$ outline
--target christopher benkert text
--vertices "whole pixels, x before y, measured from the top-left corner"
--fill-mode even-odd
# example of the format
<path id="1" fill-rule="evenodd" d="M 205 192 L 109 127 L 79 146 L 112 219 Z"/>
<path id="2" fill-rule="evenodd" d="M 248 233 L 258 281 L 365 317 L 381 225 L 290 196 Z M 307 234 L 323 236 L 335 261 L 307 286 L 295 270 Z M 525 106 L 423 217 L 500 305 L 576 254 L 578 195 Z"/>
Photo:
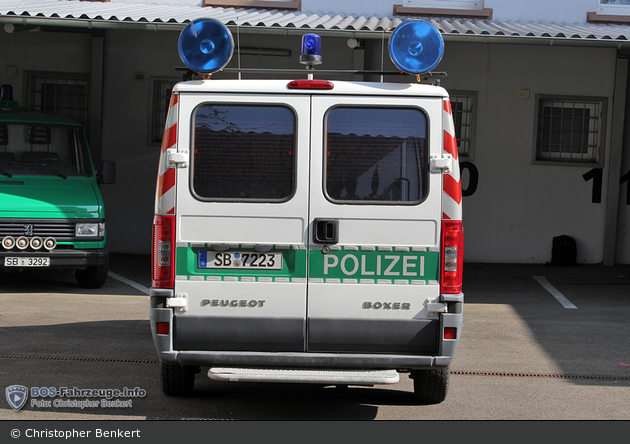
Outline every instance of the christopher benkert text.
<path id="1" fill-rule="evenodd" d="M 74 429 L 70 430 L 46 429 L 42 430 L 34 429 L 27 429 L 24 434 L 28 438 L 62 438 L 66 439 L 73 438 L 88 438 L 92 437 L 99 438 L 140 438 L 140 430 L 123 430 L 119 429 L 111 430 L 106 430 L 98 428 L 94 430 L 78 430 Z"/>

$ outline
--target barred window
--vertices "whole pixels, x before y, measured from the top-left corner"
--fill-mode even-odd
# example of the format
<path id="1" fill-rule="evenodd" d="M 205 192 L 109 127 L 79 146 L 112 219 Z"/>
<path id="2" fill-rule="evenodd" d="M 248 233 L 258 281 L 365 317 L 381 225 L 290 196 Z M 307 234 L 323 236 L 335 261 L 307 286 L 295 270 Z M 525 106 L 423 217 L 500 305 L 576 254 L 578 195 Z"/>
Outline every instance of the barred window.
<path id="1" fill-rule="evenodd" d="M 150 128 L 149 143 L 153 144 L 157 144 L 161 143 L 163 136 L 165 123 L 167 117 L 170 99 L 173 87 L 180 80 L 172 79 L 153 79 L 152 83 L 151 106 L 150 112 L 151 117 Z"/>
<path id="2" fill-rule="evenodd" d="M 52 73 L 48 74 L 30 73 L 27 77 L 27 95 L 26 100 L 29 107 L 39 110 L 63 115 L 72 118 L 87 128 L 89 121 L 89 80 L 87 76 L 79 74 L 58 74 Z"/>
<path id="3" fill-rule="evenodd" d="M 538 108 L 536 154 L 536 160 L 543 161 L 555 161 L 585 163 L 598 163 L 600 159 L 600 153 L 603 142 L 605 99 L 577 99 L 557 97 L 538 97 Z"/>
<path id="4" fill-rule="evenodd" d="M 476 120 L 476 112 L 477 92 L 454 91 L 450 93 L 452 113 L 454 123 L 459 157 L 469 159 L 473 158 L 474 152 L 474 147 Z"/>

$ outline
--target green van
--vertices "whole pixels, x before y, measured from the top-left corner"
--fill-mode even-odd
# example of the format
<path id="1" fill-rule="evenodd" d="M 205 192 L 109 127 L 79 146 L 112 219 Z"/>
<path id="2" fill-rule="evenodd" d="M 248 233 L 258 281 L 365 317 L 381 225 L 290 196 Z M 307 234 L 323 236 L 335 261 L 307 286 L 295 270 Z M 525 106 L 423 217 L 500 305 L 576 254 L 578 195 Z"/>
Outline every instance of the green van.
<path id="1" fill-rule="evenodd" d="M 0 107 L 0 270 L 7 271 L 29 268 L 51 268 L 73 270 L 78 284 L 86 288 L 99 288 L 105 283 L 108 273 L 108 253 L 106 247 L 105 218 L 103 201 L 98 184 L 113 183 L 115 179 L 115 163 L 108 161 L 103 162 L 101 172 L 95 172 L 83 126 L 68 117 L 20 108 L 19 103 L 12 99 L 11 86 L 1 85 Z"/>

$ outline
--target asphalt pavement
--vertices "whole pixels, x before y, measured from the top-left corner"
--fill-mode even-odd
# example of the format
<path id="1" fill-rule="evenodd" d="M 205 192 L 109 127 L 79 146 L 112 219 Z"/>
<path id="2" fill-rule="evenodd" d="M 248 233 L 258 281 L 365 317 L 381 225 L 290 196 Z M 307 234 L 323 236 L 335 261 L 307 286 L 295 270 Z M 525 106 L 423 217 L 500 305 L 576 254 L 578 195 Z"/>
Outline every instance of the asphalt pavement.
<path id="1" fill-rule="evenodd" d="M 535 420 L 630 420 L 630 266 L 579 265 L 571 267 L 511 264 L 466 264 L 464 275 L 465 306 L 462 339 L 451 368 L 449 395 L 443 404 L 419 407 L 412 402 L 412 383 L 404 374 L 394 386 L 354 387 L 342 390 L 298 384 L 221 383 L 198 374 L 194 397 L 171 399 L 162 394 L 159 385 L 159 368 L 148 325 L 148 294 L 151 266 L 149 256 L 112 254 L 109 279 L 102 288 L 85 293 L 69 274 L 27 272 L 0 276 L 0 386 L 21 384 L 27 387 L 142 388 L 148 395 L 133 399 L 133 408 L 45 408 L 29 404 L 17 413 L 3 400 L 0 404 L 0 420 L 98 420 L 102 419 L 169 420 L 194 419 L 249 420 Z"/>

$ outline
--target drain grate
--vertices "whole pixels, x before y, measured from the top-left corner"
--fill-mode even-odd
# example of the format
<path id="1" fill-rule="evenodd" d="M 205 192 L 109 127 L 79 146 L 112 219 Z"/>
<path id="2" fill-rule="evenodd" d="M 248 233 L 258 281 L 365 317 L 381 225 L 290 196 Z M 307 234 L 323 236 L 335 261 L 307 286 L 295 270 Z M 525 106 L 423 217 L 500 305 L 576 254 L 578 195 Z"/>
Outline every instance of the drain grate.
<path id="1" fill-rule="evenodd" d="M 9 360 L 42 360 L 49 361 L 84 362 L 93 362 L 116 363 L 148 364 L 158 364 L 159 360 L 145 360 L 123 359 L 101 358 L 64 357 L 44 356 L 0 356 L 0 359 Z"/>
<path id="2" fill-rule="evenodd" d="M 472 371 L 450 371 L 450 375 L 477 376 L 489 376 L 512 377 L 550 378 L 561 379 L 576 379 L 599 380 L 630 380 L 630 376 L 608 376 L 586 375 L 576 375 L 554 374 L 519 373 L 509 372 L 494 372 Z"/>
<path id="3" fill-rule="evenodd" d="M 548 378 L 557 379 L 571 379 L 602 380 L 630 381 L 630 376 L 567 375 L 563 374 L 546 374 L 528 373 L 506 372 L 467 371 L 466 371 L 451 370 L 450 375 L 467 376 L 485 376 L 508 377 Z M 51 361 L 74 362 L 91 362 L 114 363 L 145 364 L 160 364 L 159 360 L 116 359 L 110 358 L 95 358 L 73 357 L 37 356 L 6 356 L 0 355 L 0 360 L 38 360 Z"/>

